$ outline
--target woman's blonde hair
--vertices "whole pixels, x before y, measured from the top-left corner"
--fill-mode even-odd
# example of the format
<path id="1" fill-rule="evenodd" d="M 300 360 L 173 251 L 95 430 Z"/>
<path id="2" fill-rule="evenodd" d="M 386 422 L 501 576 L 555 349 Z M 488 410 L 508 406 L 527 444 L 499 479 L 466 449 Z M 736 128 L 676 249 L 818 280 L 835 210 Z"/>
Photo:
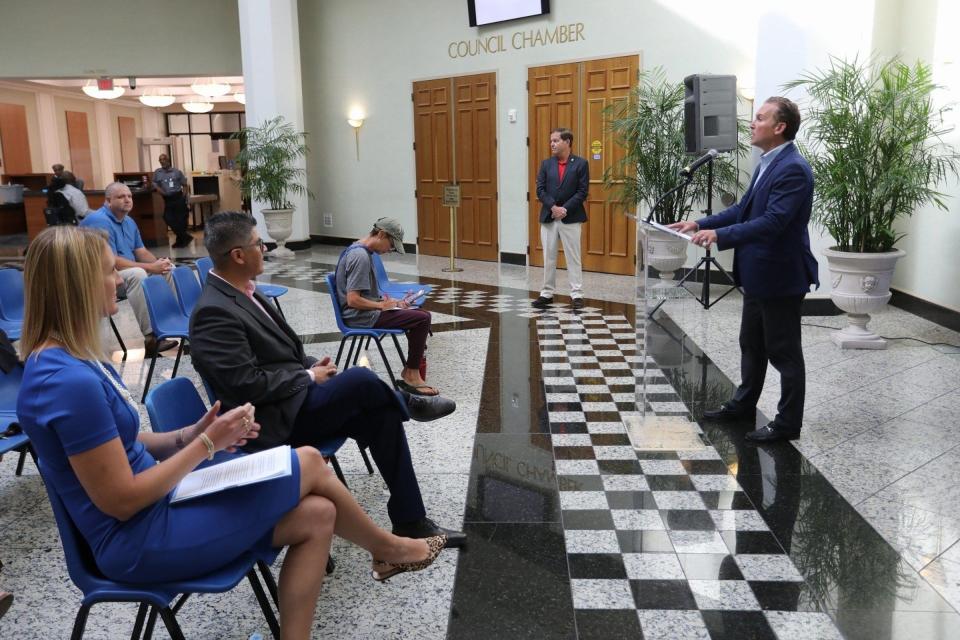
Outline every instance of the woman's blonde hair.
<path id="1" fill-rule="evenodd" d="M 25 307 L 21 347 L 23 354 L 32 353 L 47 340 L 55 339 L 74 357 L 87 360 L 101 359 L 103 355 L 100 334 L 100 323 L 104 308 L 103 271 L 103 254 L 109 250 L 104 234 L 99 230 L 61 225 L 47 228 L 30 243 L 26 256 L 24 271 L 25 287 Z"/>

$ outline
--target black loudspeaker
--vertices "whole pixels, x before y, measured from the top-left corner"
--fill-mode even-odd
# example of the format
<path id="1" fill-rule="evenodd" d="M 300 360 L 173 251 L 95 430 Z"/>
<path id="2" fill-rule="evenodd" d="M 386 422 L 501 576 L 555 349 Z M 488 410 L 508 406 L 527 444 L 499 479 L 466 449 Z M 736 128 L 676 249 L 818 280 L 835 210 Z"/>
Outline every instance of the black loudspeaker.
<path id="1" fill-rule="evenodd" d="M 685 94 L 684 111 L 685 139 L 686 153 L 702 154 L 711 148 L 721 152 L 735 150 L 737 146 L 737 120 L 736 75 L 704 75 L 698 74 L 689 76 L 684 79 Z"/>

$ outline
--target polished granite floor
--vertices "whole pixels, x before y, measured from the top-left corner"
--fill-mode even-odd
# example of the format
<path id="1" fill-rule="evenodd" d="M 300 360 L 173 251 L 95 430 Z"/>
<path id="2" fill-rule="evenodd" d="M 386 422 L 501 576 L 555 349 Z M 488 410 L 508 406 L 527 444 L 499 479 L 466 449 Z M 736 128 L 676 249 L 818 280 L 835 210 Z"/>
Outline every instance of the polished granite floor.
<path id="1" fill-rule="evenodd" d="M 804 327 L 804 339 L 810 383 L 804 437 L 794 445 L 751 447 L 741 437 L 750 424 L 717 425 L 701 421 L 702 411 L 728 396 L 736 378 L 736 332 L 740 301 L 736 293 L 706 312 L 688 299 L 670 301 L 652 321 L 635 322 L 633 279 L 587 274 L 588 309 L 574 314 L 564 303 L 543 314 L 528 307 L 538 288 L 539 269 L 468 262 L 454 281 L 441 271 L 444 259 L 410 256 L 387 259 L 393 275 L 433 283 L 437 290 L 426 306 L 434 312 L 428 375 L 459 403 L 458 413 L 435 423 L 408 426 L 410 444 L 429 513 L 448 526 L 462 526 L 471 536 L 466 551 L 445 553 L 430 571 L 378 586 L 369 581 L 364 553 L 337 542 L 338 571 L 328 580 L 317 612 L 317 638 L 960 638 L 960 502 L 960 430 L 950 404 L 960 393 L 960 358 L 949 349 L 895 341 L 887 352 L 853 353 L 831 348 L 828 329 Z M 0 585 L 18 592 L 15 607 L 0 623 L 0 637 L 65 637 L 80 596 L 66 577 L 53 522 L 34 468 L 14 478 L 12 458 L 0 462 L 0 542 L 5 563 Z M 313 355 L 335 354 L 338 337 L 322 279 L 340 249 L 320 246 L 287 263 L 270 263 L 264 278 L 292 288 L 282 301 L 285 313 Z M 181 613 L 189 637 L 243 638 L 264 626 L 251 609 L 252 595 L 243 585 L 230 594 L 199 598 Z M 635 416 L 661 416 L 692 423 L 702 443 L 693 450 L 635 452 L 623 424 Z M 383 483 L 367 473 L 349 443 L 340 456 L 351 488 L 375 519 L 386 524 Z M 874 321 L 882 333 L 959 344 L 960 336 L 893 308 Z M 134 610 L 119 605 L 93 610 L 87 636 L 110 638 L 129 632 Z M 131 389 L 143 389 L 142 350 L 134 349 L 121 371 Z M 122 309 L 118 322 L 131 347 L 138 343 L 130 309 Z M 769 417 L 778 381 L 772 370 L 761 408 Z M 805 318 L 806 323 L 836 326 L 841 318 Z M 158 374 L 169 378 L 173 358 L 165 358 Z M 383 373 L 378 354 L 370 353 L 370 366 Z M 197 379 L 187 358 L 181 374 Z"/>

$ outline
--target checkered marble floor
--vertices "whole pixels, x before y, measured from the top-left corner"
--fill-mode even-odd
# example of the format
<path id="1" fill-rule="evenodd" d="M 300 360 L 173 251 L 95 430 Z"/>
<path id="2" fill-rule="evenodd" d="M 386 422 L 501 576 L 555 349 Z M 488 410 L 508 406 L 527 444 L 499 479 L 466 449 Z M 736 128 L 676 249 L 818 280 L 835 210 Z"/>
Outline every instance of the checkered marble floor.
<path id="1" fill-rule="evenodd" d="M 696 451 L 648 452 L 634 450 L 622 421 L 635 411 L 634 374 L 644 379 L 644 410 L 646 414 L 690 417 L 686 407 L 652 359 L 637 354 L 635 331 L 624 317 L 568 313 L 561 309 L 544 313 L 536 322 L 574 604 L 579 638 L 607 636 L 613 628 L 623 637 L 658 639 L 778 638 L 841 639 L 829 616 L 801 603 L 803 578 L 712 446 Z"/>

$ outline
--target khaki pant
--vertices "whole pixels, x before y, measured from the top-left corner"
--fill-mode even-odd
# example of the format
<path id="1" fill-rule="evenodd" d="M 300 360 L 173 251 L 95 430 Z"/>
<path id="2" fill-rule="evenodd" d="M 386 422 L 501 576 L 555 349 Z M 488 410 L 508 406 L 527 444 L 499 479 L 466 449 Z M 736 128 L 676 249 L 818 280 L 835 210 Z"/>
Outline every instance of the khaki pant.
<path id="1" fill-rule="evenodd" d="M 544 281 L 540 296 L 547 298 L 552 298 L 555 292 L 557 259 L 558 249 L 561 241 L 565 255 L 572 298 L 582 298 L 581 235 L 582 223 L 565 224 L 559 221 L 553 221 L 548 223 L 541 223 L 541 239 L 544 256 Z"/>
<path id="2" fill-rule="evenodd" d="M 126 294 L 139 325 L 141 331 L 144 336 L 153 332 L 143 292 L 142 282 L 148 275 L 144 268 L 135 267 L 118 271 L 125 285 Z M 170 286 L 174 288 L 172 272 L 168 272 L 164 276 Z"/>

